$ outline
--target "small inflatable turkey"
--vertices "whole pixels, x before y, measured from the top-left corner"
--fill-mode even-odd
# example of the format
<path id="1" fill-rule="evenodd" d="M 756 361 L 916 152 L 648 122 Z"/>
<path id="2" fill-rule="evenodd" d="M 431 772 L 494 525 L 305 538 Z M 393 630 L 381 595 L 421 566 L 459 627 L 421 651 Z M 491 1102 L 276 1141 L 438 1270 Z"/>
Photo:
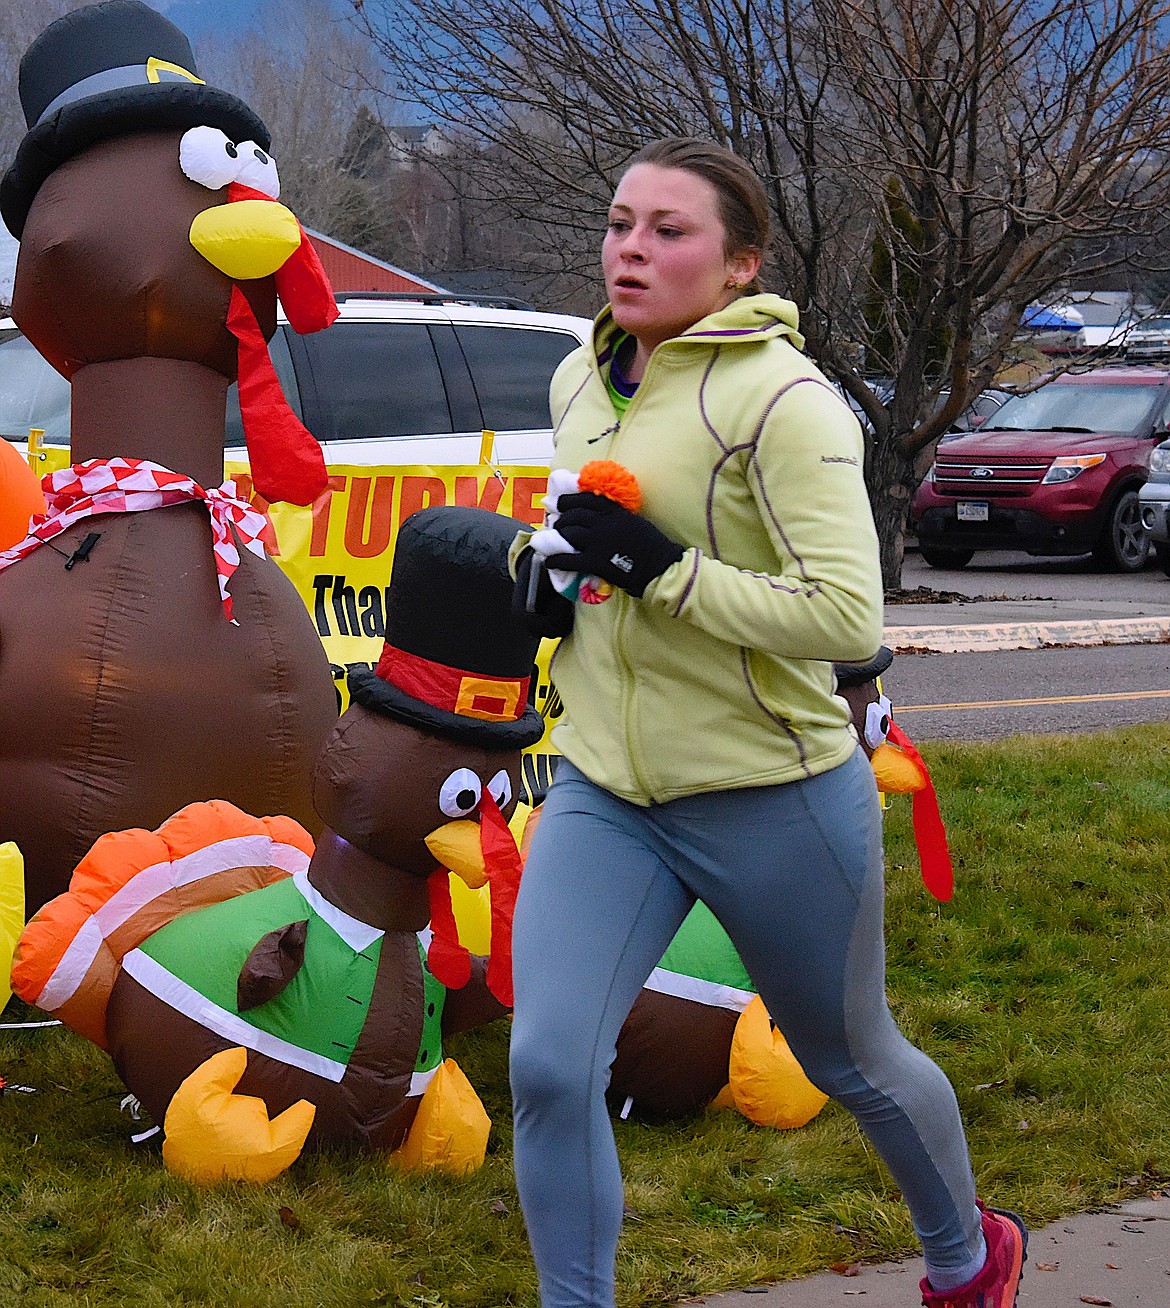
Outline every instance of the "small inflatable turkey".
<path id="1" fill-rule="evenodd" d="M 332 292 L 298 220 L 282 205 L 266 127 L 246 104 L 200 79 L 187 38 L 163 16 L 137 0 L 112 0 L 74 10 L 49 26 L 24 53 L 18 87 L 29 130 L 0 185 L 0 213 L 20 244 L 11 314 L 34 346 L 71 382 L 71 467 L 44 478 L 47 514 L 0 556 L 0 841 L 14 839 L 24 853 L 29 910 L 66 889 L 71 871 L 98 835 L 130 826 L 155 827 L 187 802 L 223 797 L 252 812 L 282 812 L 315 829 L 309 782 L 314 761 L 336 717 L 336 699 L 325 651 L 293 586 L 263 551 L 264 518 L 222 483 L 226 393 L 237 376 L 254 483 L 265 498 L 307 504 L 327 486 L 321 449 L 287 407 L 268 356 L 278 293 L 297 330 L 322 329 L 338 314 Z"/>
<path id="2" fill-rule="evenodd" d="M 397 1150 L 405 1166 L 438 1163 L 458 1171 L 482 1161 L 488 1122 L 473 1093 L 441 1050 L 443 1036 L 501 1015 L 511 1003 L 510 931 L 521 858 L 506 821 L 516 802 L 521 749 L 539 739 L 544 726 L 527 693 L 537 644 L 512 618 L 507 551 L 520 523 L 482 510 L 447 506 L 413 514 L 400 529 L 387 599 L 386 643 L 376 669 L 351 675 L 352 704 L 334 727 L 316 767 L 313 798 L 326 829 L 316 844 L 288 819 L 255 819 L 224 803 L 191 805 L 154 832 L 126 831 L 102 837 L 76 871 L 70 892 L 49 903 L 24 929 L 13 974 L 15 991 L 109 1050 L 123 1080 L 167 1131 L 163 1157 L 173 1170 L 196 1181 L 276 1175 L 307 1143 Z M 452 872 L 470 886 L 490 886 L 491 957 L 473 959 L 458 940 L 449 888 Z"/>
<path id="3" fill-rule="evenodd" d="M 775 1028 L 729 937 L 707 906 L 697 902 L 638 997 L 621 1030 L 607 1098 L 613 1112 L 677 1118 L 688 1116 L 711 1104 L 736 1108 L 758 1125 L 789 1128 L 805 1125 L 828 1100 L 807 1078 L 780 1031 Z M 949 900 L 954 889 L 951 863 L 933 786 L 925 762 L 892 718 L 891 702 L 881 691 L 880 678 L 892 663 L 893 653 L 884 645 L 868 663 L 835 665 L 839 692 L 850 706 L 855 732 L 873 767 L 881 792 L 913 794 L 913 816 L 924 884 L 938 900 Z"/>

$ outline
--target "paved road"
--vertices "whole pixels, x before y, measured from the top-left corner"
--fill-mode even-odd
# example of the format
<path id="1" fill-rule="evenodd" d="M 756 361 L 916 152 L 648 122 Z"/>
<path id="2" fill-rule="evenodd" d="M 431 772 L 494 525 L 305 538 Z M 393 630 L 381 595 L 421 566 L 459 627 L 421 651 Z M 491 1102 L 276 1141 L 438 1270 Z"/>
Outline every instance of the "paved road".
<path id="1" fill-rule="evenodd" d="M 883 682 L 905 729 L 915 738 L 994 738 L 1019 733 L 1093 730 L 1134 723 L 1166 721 L 1170 712 L 1170 579 L 1153 565 L 1137 575 L 1099 572 L 1089 559 L 1030 560 L 1011 554 L 983 554 L 966 569 L 946 572 L 928 568 L 915 553 L 909 553 L 903 573 L 903 588 L 912 597 L 919 587 L 956 596 L 951 602 L 893 603 L 886 607 L 886 641 L 900 653 Z"/>
<path id="2" fill-rule="evenodd" d="M 1132 724 L 1170 721 L 1170 644 L 1134 645 L 898 656 L 882 683 L 893 703 L 895 716 L 913 740 L 948 739 L 993 739 L 1016 734 L 1091 731 Z"/>
<path id="3" fill-rule="evenodd" d="M 1146 600 L 1170 610 L 1170 579 L 1153 563 L 1135 575 L 1104 572 L 1087 556 L 1045 559 L 1009 552 L 988 552 L 979 554 L 966 568 L 957 570 L 935 569 L 924 563 L 916 550 L 910 549 L 906 554 L 902 580 L 903 588 L 910 590 L 919 586 L 971 595 L 1050 598 L 1055 599 L 1109 599 Z"/>

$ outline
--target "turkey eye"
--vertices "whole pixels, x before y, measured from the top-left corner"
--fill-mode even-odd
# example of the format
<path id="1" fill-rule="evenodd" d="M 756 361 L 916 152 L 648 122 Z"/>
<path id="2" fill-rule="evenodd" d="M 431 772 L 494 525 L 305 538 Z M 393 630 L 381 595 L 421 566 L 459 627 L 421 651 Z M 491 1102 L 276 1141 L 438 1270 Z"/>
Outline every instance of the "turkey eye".
<path id="1" fill-rule="evenodd" d="M 237 148 L 221 130 L 208 126 L 197 126 L 184 133 L 180 141 L 179 152 L 180 167 L 185 176 L 210 190 L 218 190 L 235 181 L 240 170 Z"/>
<path id="2" fill-rule="evenodd" d="M 236 180 L 243 184 L 261 192 L 275 200 L 279 197 L 280 187 L 275 160 L 253 141 L 240 142 L 238 148 L 240 159 Z"/>
<path id="3" fill-rule="evenodd" d="M 439 795 L 439 807 L 444 814 L 451 818 L 465 818 L 479 805 L 482 789 L 479 777 L 469 769 L 463 768 L 453 771 L 442 784 Z"/>
<path id="4" fill-rule="evenodd" d="M 865 742 L 873 751 L 885 741 L 890 728 L 892 704 L 888 697 L 880 695 L 878 700 L 869 704 L 866 711 L 865 734 Z"/>
<path id="5" fill-rule="evenodd" d="M 502 769 L 487 782 L 487 788 L 493 799 L 501 810 L 509 803 L 512 797 L 512 787 L 509 775 L 506 770 Z"/>

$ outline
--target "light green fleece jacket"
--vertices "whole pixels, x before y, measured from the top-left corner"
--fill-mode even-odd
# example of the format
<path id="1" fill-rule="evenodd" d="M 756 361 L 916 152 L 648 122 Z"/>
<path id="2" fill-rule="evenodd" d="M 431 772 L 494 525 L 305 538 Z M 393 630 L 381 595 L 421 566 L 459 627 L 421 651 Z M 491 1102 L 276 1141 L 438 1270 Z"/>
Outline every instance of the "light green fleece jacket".
<path id="1" fill-rule="evenodd" d="M 597 317 L 593 344 L 566 357 L 551 384 L 556 466 L 576 471 L 592 459 L 614 459 L 635 474 L 644 498 L 641 513 L 688 550 L 637 599 L 619 590 L 601 605 L 576 604 L 574 628 L 557 649 L 551 673 L 567 710 L 552 739 L 563 754 L 595 783 L 640 806 L 710 790 L 782 783 L 816 774 L 845 762 L 856 745 L 848 708 L 834 693 L 833 661 L 868 660 L 881 643 L 882 591 L 876 538 L 863 478 L 863 437 L 853 413 L 801 351 L 796 305 L 776 295 L 742 297 L 654 350 L 638 390 L 619 422 L 602 376 L 617 329 L 607 308 Z"/>

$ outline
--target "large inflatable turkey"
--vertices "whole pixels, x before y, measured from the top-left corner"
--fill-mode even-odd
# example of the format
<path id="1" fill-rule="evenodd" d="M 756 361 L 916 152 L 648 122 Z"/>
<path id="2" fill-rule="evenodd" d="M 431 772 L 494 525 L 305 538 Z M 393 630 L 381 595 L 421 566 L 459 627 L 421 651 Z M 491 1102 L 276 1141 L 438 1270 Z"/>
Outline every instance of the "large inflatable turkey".
<path id="1" fill-rule="evenodd" d="M 298 331 L 324 328 L 338 313 L 331 289 L 297 219 L 282 205 L 266 127 L 246 104 L 200 79 L 187 38 L 159 13 L 136 0 L 111 0 L 76 10 L 50 25 L 23 55 L 18 83 L 28 131 L 0 185 L 0 213 L 20 243 L 12 315 L 36 348 L 72 383 L 72 467 L 45 478 L 47 515 L 0 557 L 0 841 L 15 840 L 24 855 L 29 910 L 66 889 L 71 870 L 101 833 L 131 826 L 154 827 L 188 802 L 222 797 L 251 812 L 286 814 L 316 829 L 309 788 L 313 764 L 337 713 L 327 658 L 295 589 L 263 551 L 264 519 L 222 483 L 226 392 L 237 374 L 255 485 L 267 499 L 309 503 L 327 485 L 321 450 L 288 409 L 267 353 L 278 294 Z"/>
<path id="2" fill-rule="evenodd" d="M 482 1160 L 487 1131 L 481 1107 L 476 1149 L 464 1144 L 465 1111 L 479 1104 L 443 1055 L 442 1037 L 502 1015 L 511 1004 L 511 912 L 520 878 L 520 855 L 506 822 L 517 800 L 521 751 L 544 732 L 528 692 L 537 642 L 512 621 L 507 550 L 521 523 L 476 508 L 438 507 L 412 514 L 400 529 L 387 599 L 386 644 L 376 669 L 351 674 L 352 701 L 326 743 L 315 772 L 314 801 L 326 827 L 316 845 L 287 818 L 258 820 L 222 803 L 190 805 L 157 830 L 110 833 L 98 841 L 77 870 L 70 891 L 47 904 L 24 929 L 13 974 L 15 991 L 109 1050 L 124 1081 L 167 1131 L 163 1157 L 174 1170 L 195 1180 L 274 1176 L 306 1145 L 353 1145 L 399 1151 L 407 1165 L 438 1164 L 461 1170 Z M 473 958 L 459 937 L 451 897 L 452 873 L 468 886 L 490 888 L 490 958 Z"/>

